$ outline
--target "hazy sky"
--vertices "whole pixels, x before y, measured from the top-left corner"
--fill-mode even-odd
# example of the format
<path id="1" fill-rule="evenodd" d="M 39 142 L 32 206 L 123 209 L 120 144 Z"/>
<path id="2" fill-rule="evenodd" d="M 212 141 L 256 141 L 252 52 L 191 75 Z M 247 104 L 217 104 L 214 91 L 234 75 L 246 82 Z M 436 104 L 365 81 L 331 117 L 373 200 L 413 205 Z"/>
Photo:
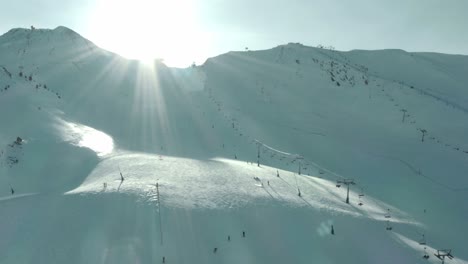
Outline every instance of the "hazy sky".
<path id="1" fill-rule="evenodd" d="M 186 66 L 193 62 L 202 63 L 208 57 L 217 55 L 232 50 L 242 50 L 246 47 L 253 49 L 265 49 L 290 42 L 300 42 L 306 45 L 315 46 L 319 44 L 334 46 L 338 50 L 399 48 L 409 51 L 430 51 L 460 54 L 468 54 L 468 0 L 462 0 L 316 0 L 133 0 L 129 1 L 117 0 L 82 0 L 76 1 L 50 0 L 2 1 L 0 11 L 0 33 L 2 34 L 12 28 L 34 26 L 38 28 L 54 28 L 60 25 L 69 27 L 103 48 L 131 58 L 162 58 L 171 66 Z"/>

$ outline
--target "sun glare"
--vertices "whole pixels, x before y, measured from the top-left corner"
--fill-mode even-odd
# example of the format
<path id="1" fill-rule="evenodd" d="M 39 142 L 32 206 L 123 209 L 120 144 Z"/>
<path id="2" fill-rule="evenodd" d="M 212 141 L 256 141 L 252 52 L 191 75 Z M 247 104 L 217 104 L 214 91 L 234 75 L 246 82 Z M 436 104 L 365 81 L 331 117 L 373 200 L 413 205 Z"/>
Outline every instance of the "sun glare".
<path id="1" fill-rule="evenodd" d="M 134 0 L 130 1 L 118 0 L 99 0 L 94 9 L 94 13 L 91 15 L 89 27 L 93 39 L 97 45 L 131 59 L 137 59 L 151 65 L 155 59 L 161 58 L 171 66 L 185 67 L 198 58 L 203 56 L 208 47 L 208 34 L 201 31 L 197 26 L 193 2 L 189 0 Z"/>

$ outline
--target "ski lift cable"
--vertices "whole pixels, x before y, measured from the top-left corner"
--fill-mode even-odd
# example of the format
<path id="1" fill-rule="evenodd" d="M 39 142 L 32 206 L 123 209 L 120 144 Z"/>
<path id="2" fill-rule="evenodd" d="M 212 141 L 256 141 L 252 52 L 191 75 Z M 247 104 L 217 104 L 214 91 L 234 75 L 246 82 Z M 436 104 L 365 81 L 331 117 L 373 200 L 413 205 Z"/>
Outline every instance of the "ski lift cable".
<path id="1" fill-rule="evenodd" d="M 292 157 L 294 161 L 300 159 L 313 166 L 320 170 L 324 171 L 336 177 L 337 178 L 345 179 L 345 177 L 323 167 L 312 161 L 307 160 L 306 161 L 302 155 L 285 152 L 274 148 L 256 139 L 252 140 L 257 144 L 259 144 L 263 147 L 273 152 L 275 152 L 287 157 Z"/>
<path id="2" fill-rule="evenodd" d="M 382 158 L 386 158 L 392 160 L 398 161 L 404 164 L 405 165 L 417 175 L 426 179 L 434 184 L 449 190 L 457 192 L 462 191 L 468 191 L 468 185 L 467 187 L 463 187 L 457 188 L 444 183 L 433 178 L 428 176 L 421 172 L 417 173 L 415 173 L 419 170 L 409 163 L 399 158 L 397 158 L 390 156 L 384 156 L 383 154 Z"/>
<path id="3" fill-rule="evenodd" d="M 254 142 L 261 145 L 261 146 L 274 152 L 276 152 L 280 154 L 282 154 L 286 156 L 299 156 L 299 155 L 286 152 L 282 151 L 279 150 L 269 146 L 256 139 L 254 139 Z"/>

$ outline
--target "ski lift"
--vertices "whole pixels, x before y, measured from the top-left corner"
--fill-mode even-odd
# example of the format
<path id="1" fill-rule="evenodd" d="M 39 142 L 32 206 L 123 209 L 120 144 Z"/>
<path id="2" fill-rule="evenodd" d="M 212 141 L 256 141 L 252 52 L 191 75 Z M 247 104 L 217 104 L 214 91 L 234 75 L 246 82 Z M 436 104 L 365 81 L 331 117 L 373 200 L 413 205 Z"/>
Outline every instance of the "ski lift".
<path id="1" fill-rule="evenodd" d="M 392 228 L 389 223 L 389 221 L 387 221 L 387 223 L 386 230 L 391 231 L 392 229 Z"/>
<path id="2" fill-rule="evenodd" d="M 420 245 L 426 245 L 426 241 L 425 236 L 426 235 L 422 234 L 422 237 L 420 241 L 419 242 Z"/>
<path id="3" fill-rule="evenodd" d="M 390 211 L 390 209 L 387 209 L 387 213 L 383 216 L 386 218 L 391 218 Z"/>

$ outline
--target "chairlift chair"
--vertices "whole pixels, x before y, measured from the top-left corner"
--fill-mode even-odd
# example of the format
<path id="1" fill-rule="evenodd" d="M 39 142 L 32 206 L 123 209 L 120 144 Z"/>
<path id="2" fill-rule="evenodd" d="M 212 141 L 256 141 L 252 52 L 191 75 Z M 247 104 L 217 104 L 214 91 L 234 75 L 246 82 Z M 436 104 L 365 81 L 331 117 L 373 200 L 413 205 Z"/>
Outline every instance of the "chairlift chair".
<path id="1" fill-rule="evenodd" d="M 341 186 L 340 182 L 338 181 L 337 180 L 336 187 L 340 188 Z"/>
<path id="2" fill-rule="evenodd" d="M 391 218 L 390 211 L 390 209 L 387 209 L 387 213 L 383 216 L 386 218 Z"/>
<path id="3" fill-rule="evenodd" d="M 422 237 L 420 241 L 419 242 L 420 245 L 426 245 L 426 241 L 425 236 L 426 235 L 422 234 Z"/>
<path id="4" fill-rule="evenodd" d="M 390 231 L 391 229 L 392 231 L 392 228 L 389 223 L 389 221 L 387 221 L 387 225 L 386 230 Z"/>
<path id="5" fill-rule="evenodd" d="M 364 197 L 365 196 L 363 190 L 363 188 L 361 188 L 361 192 L 357 195 L 360 197 Z"/>

